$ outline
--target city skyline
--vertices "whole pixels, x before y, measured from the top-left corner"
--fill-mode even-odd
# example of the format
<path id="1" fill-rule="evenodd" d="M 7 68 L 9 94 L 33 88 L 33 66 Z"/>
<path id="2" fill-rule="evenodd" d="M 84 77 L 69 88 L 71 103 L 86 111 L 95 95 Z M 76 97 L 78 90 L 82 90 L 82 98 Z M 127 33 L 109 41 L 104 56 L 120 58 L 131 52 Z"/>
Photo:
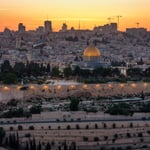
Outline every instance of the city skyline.
<path id="1" fill-rule="evenodd" d="M 111 21 L 113 22 L 117 22 L 117 16 L 121 16 L 120 21 L 119 29 L 124 31 L 126 28 L 133 27 L 137 27 L 137 22 L 139 22 L 139 27 L 144 27 L 150 30 L 149 22 L 150 18 L 148 15 L 150 12 L 149 8 L 150 1 L 146 0 L 140 1 L 142 0 L 125 0 L 127 1 L 121 0 L 105 0 L 100 1 L 96 0 L 88 0 L 84 1 L 78 0 L 74 1 L 64 0 L 58 0 L 54 1 L 50 0 L 46 0 L 42 1 L 43 0 L 34 1 L 36 0 L 28 1 L 30 0 L 23 1 L 15 0 L 11 1 L 7 0 L 3 1 L 1 0 L 0 14 L 1 22 L 0 27 L 0 31 L 3 31 L 5 27 L 7 27 L 13 30 L 17 30 L 18 24 L 20 22 L 27 26 L 27 30 L 31 30 L 37 28 L 37 26 L 43 25 L 44 20 L 51 20 L 52 22 L 53 31 L 58 31 L 61 27 L 64 22 L 68 25 L 68 28 L 73 27 L 78 30 L 80 22 L 80 29 L 91 29 L 95 26 L 97 26 L 109 23 L 110 20 L 107 18 L 112 18 Z"/>

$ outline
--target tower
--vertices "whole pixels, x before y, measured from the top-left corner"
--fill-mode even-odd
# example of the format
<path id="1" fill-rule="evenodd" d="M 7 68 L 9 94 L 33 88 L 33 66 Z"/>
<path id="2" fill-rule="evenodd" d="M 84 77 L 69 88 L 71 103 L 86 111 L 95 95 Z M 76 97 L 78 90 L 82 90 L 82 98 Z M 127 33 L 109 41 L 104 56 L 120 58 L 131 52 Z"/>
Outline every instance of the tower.
<path id="1" fill-rule="evenodd" d="M 26 29 L 26 27 L 22 24 L 24 23 L 19 23 L 18 26 L 18 32 L 20 33 L 24 33 Z"/>
<path id="2" fill-rule="evenodd" d="M 18 36 L 16 38 L 16 48 L 21 48 L 21 38 L 22 37 Z"/>
<path id="3" fill-rule="evenodd" d="M 52 22 L 47 20 L 47 21 L 44 22 L 44 29 L 45 33 L 49 33 L 52 32 Z"/>

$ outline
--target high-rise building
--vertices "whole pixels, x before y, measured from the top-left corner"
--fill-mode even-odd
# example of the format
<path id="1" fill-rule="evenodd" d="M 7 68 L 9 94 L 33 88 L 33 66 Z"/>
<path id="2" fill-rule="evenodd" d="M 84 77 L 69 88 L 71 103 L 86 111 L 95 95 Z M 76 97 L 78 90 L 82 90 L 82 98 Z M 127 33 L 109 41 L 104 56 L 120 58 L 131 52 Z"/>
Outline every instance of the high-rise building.
<path id="1" fill-rule="evenodd" d="M 43 26 L 39 26 L 36 30 L 38 33 L 42 34 L 44 31 L 44 27 Z"/>
<path id="2" fill-rule="evenodd" d="M 21 33 L 25 32 L 26 28 L 23 24 L 24 23 L 19 23 L 18 26 L 18 32 Z"/>
<path id="3" fill-rule="evenodd" d="M 65 23 L 63 23 L 62 27 L 61 32 L 63 32 L 67 31 L 67 24 Z"/>
<path id="4" fill-rule="evenodd" d="M 47 20 L 47 21 L 44 22 L 44 29 L 45 33 L 49 33 L 52 32 L 52 22 Z"/>

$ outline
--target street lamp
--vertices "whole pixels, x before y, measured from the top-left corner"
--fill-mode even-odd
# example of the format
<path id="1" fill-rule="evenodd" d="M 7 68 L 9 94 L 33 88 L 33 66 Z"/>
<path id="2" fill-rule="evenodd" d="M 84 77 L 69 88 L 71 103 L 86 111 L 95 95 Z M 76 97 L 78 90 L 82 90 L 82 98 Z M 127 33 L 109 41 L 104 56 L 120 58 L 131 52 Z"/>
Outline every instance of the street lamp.
<path id="1" fill-rule="evenodd" d="M 96 84 L 95 86 L 97 90 L 98 89 L 100 88 L 100 84 Z"/>
<path id="2" fill-rule="evenodd" d="M 122 82 L 120 85 L 121 91 L 121 95 L 123 95 L 123 90 L 125 86 Z"/>
<path id="3" fill-rule="evenodd" d="M 83 89 L 87 89 L 88 88 L 87 84 L 84 84 L 83 87 Z"/>
<path id="4" fill-rule="evenodd" d="M 5 91 L 9 91 L 11 89 L 7 86 L 4 86 L 3 89 Z"/>
<path id="5" fill-rule="evenodd" d="M 72 90 L 73 90 L 77 87 L 74 85 L 70 85 L 69 89 Z"/>

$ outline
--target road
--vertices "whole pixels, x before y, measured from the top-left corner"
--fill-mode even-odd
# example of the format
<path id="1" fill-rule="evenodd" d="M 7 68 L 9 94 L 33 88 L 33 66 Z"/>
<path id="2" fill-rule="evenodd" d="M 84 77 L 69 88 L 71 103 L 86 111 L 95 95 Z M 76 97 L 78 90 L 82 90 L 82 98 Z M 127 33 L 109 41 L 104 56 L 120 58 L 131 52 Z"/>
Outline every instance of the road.
<path id="1" fill-rule="evenodd" d="M 1 126 L 5 125 L 9 125 L 12 124 L 10 125 L 23 124 L 41 124 L 42 122 L 42 124 L 46 123 L 44 124 L 51 123 L 49 124 L 58 123 L 58 124 L 65 123 L 83 123 L 98 122 L 116 122 L 127 121 L 131 122 L 132 120 L 132 122 L 139 121 L 143 122 L 144 121 L 149 122 L 150 120 L 150 118 L 140 118 L 136 119 L 132 118 L 130 119 L 100 119 L 84 120 L 73 120 L 75 121 L 67 120 L 66 121 L 62 120 L 57 121 L 51 120 L 31 120 L 17 121 L 17 120 L 10 122 L 11 121 L 7 122 L 9 121 L 2 122 L 1 120 L 0 124 Z"/>

